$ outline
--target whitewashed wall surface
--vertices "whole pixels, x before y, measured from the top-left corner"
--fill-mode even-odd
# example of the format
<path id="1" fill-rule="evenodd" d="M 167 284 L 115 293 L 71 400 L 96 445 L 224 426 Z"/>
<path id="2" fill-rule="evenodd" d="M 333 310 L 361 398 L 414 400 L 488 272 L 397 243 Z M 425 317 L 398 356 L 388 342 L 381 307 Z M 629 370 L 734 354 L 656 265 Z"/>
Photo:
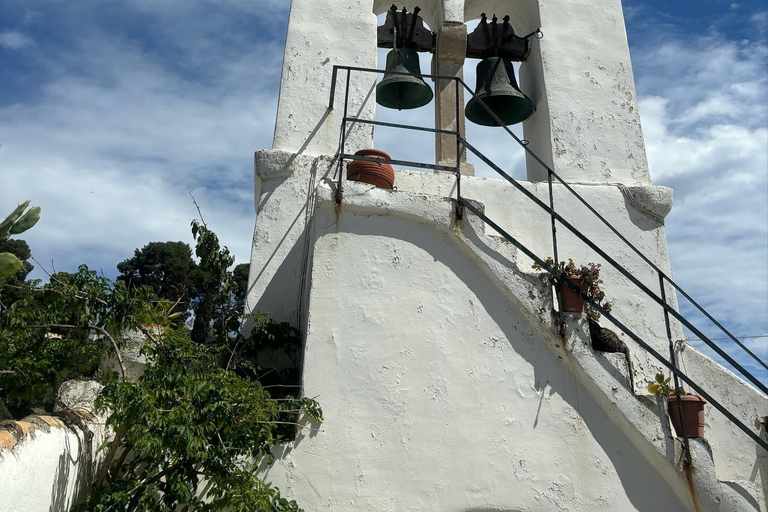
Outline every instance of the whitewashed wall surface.
<path id="1" fill-rule="evenodd" d="M 264 469 L 264 477 L 311 510 L 358 511 L 434 510 L 463 512 L 582 511 L 767 511 L 768 454 L 709 406 L 705 439 L 690 441 L 694 469 L 683 468 L 681 443 L 670 430 L 665 404 L 644 389 L 663 366 L 626 336 L 619 336 L 630 350 L 636 387 L 631 389 L 623 356 L 593 352 L 584 318 L 557 315 L 549 282 L 531 270 L 532 261 L 469 212 L 460 220 L 455 216 L 456 178 L 452 175 L 397 171 L 394 192 L 345 181 L 341 202 L 336 201 L 337 160 L 346 74 L 335 91 L 335 109 L 328 109 L 333 65 L 376 67 L 375 16 L 389 8 L 391 2 L 293 0 L 289 25 L 273 149 L 255 154 L 255 197 L 256 211 L 247 308 L 268 311 L 301 327 L 305 337 L 303 393 L 319 397 L 327 421 L 304 431 L 295 444 L 279 450 L 276 466 Z M 522 127 L 529 147 L 664 272 L 671 276 L 664 224 L 673 202 L 673 192 L 650 181 L 620 0 L 561 2 L 538 0 L 430 0 L 419 2 L 425 20 L 435 32 L 487 14 L 510 15 L 519 34 L 542 28 L 544 39 L 532 41 L 530 57 L 520 68 L 520 87 L 536 103 L 536 112 Z M 553 255 L 550 216 L 505 180 L 466 177 L 461 179 L 462 194 L 523 245 L 542 258 Z M 613 314 L 660 354 L 667 354 L 668 341 L 662 308 L 563 227 L 558 238 L 560 259 L 601 263 L 605 292 L 616 303 Z M 681 344 L 677 354 L 685 371 L 761 437 L 767 435 L 759 419 L 768 416 L 768 398 L 691 347 Z M 658 289 L 658 275 L 560 184 L 552 191 L 557 211 L 652 290 Z M 375 117 L 374 76 L 352 73 L 349 92 L 350 113 L 369 120 Z M 529 158 L 524 189 L 546 203 L 550 200 L 543 166 Z M 349 126 L 346 153 L 372 145 L 370 125 Z M 673 340 L 685 338 L 680 324 L 672 323 Z M 675 294 L 668 288 L 671 305 L 676 306 Z"/>
<path id="2" fill-rule="evenodd" d="M 68 381 L 62 384 L 59 399 L 67 408 L 66 412 L 59 412 L 52 415 L 31 415 L 22 420 L 0 422 L 0 512 L 66 512 L 80 499 L 91 474 L 96 471 L 101 458 L 98 448 L 105 440 L 108 433 L 104 426 L 104 420 L 93 412 L 93 401 L 100 391 L 101 385 L 95 382 Z"/>

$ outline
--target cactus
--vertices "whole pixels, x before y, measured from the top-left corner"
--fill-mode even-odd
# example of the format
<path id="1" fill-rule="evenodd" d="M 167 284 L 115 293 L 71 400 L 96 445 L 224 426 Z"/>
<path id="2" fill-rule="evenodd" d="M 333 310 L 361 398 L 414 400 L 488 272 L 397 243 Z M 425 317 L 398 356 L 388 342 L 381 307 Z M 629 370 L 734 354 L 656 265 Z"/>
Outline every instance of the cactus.
<path id="1" fill-rule="evenodd" d="M 39 221 L 41 209 L 40 207 L 33 207 L 26 212 L 19 220 L 14 223 L 10 230 L 10 235 L 17 235 L 26 231 L 35 225 Z"/>
<path id="2" fill-rule="evenodd" d="M 13 254 L 9 253 L 0 253 L 0 284 L 3 284 L 17 273 L 23 268 L 24 263 Z"/>
<path id="3" fill-rule="evenodd" d="M 0 241 L 9 239 L 11 235 L 16 235 L 25 232 L 36 224 L 40 217 L 40 207 L 33 207 L 27 210 L 30 201 L 26 201 L 17 207 L 0 225 Z M 24 267 L 24 262 L 12 253 L 4 252 L 0 254 L 0 288 L 12 277 Z"/>
<path id="4" fill-rule="evenodd" d="M 30 201 L 28 200 L 16 208 L 0 225 L 0 240 L 8 239 L 10 235 L 10 231 L 14 224 L 21 216 L 24 211 L 28 206 Z"/>

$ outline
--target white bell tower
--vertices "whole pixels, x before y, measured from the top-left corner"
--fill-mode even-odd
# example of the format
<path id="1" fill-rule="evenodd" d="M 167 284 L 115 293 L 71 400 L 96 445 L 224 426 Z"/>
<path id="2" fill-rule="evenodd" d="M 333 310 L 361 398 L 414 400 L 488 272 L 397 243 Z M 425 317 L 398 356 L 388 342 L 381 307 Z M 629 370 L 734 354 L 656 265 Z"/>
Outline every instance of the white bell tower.
<path id="1" fill-rule="evenodd" d="M 463 78 L 469 44 L 466 22 L 488 15 L 508 16 L 517 36 L 541 31 L 520 68 L 520 90 L 534 102 L 536 112 L 522 123 L 533 157 L 526 158 L 528 181 L 478 178 L 462 153 L 461 174 L 396 171 L 395 191 L 347 180 L 339 158 L 344 103 L 351 118 L 375 121 L 377 74 L 363 71 L 377 68 L 377 16 L 389 10 L 393 0 L 292 0 L 273 148 L 255 153 L 255 225 L 246 308 L 269 313 L 300 328 L 304 339 L 302 393 L 318 398 L 326 417 L 323 425 L 307 425 L 260 475 L 307 510 L 362 511 L 678 511 L 764 510 L 768 470 L 760 452 L 719 413 L 707 414 L 707 439 L 689 439 L 695 472 L 686 474 L 681 464 L 682 444 L 671 431 L 665 402 L 643 394 L 648 382 L 665 367 L 643 347 L 622 333 L 635 370 L 628 370 L 624 355 L 594 351 L 584 316 L 556 312 L 551 282 L 531 269 L 531 253 L 542 259 L 554 254 L 553 220 L 544 203 L 617 261 L 627 272 L 609 266 L 599 252 L 560 224 L 556 232 L 559 259 L 602 263 L 603 288 L 615 304 L 612 315 L 659 354 L 669 354 L 670 341 L 685 338 L 677 321 L 667 327 L 661 306 L 636 285 L 660 292 L 659 273 L 671 276 L 663 220 L 672 207 L 672 190 L 651 184 L 620 0 L 409 0 L 396 6 L 418 13 L 435 33 L 431 74 Z M 739 401 L 739 420 L 749 425 L 768 411 L 768 398 L 695 350 L 678 343 L 676 356 L 690 375 L 728 403 Z M 455 88 L 432 83 L 436 129 L 465 133 L 464 97 L 457 110 Z M 350 121 L 346 127 L 346 154 L 373 146 L 372 124 Z M 433 163 L 446 166 L 456 165 L 456 137 L 438 132 Z M 462 198 L 476 210 L 457 217 L 458 183 Z M 627 248 L 615 233 L 643 250 L 643 258 Z M 675 292 L 664 283 L 667 304 L 676 308 Z M 547 166 L 566 182 L 549 185 Z M 509 151 L 523 151 L 510 137 Z M 594 213 L 611 220 L 609 228 Z"/>
<path id="2" fill-rule="evenodd" d="M 465 21 L 479 18 L 482 12 L 509 15 L 516 34 L 527 34 L 541 28 L 543 39 L 531 38 L 530 54 L 520 69 L 520 88 L 535 103 L 536 111 L 522 126 L 531 151 L 569 183 L 620 184 L 633 188 L 637 201 L 663 219 L 671 207 L 671 193 L 651 188 L 620 0 L 582 3 L 521 0 L 425 0 L 418 2 L 421 17 L 437 31 L 432 70 L 439 75 L 463 78 L 464 65 L 476 65 L 476 60 L 465 61 L 467 33 Z M 322 156 L 332 160 L 338 152 L 345 96 L 348 92 L 349 115 L 372 120 L 375 115 L 375 84 L 380 75 L 352 72 L 346 89 L 347 71 L 338 71 L 333 110 L 329 108 L 334 65 L 377 68 L 377 41 L 376 16 L 390 9 L 391 1 L 292 0 L 273 147 L 256 153 L 256 205 L 260 217 L 276 216 L 268 227 L 256 223 L 249 294 L 251 307 L 273 312 L 279 318 L 298 322 L 300 277 L 298 269 L 287 271 L 274 293 L 267 289 L 284 258 L 297 262 L 296 244 L 312 214 L 305 210 L 309 184 L 329 171 L 329 163 L 301 164 Z M 434 107 L 437 128 L 464 132 L 463 104 L 457 120 L 454 84 L 439 83 L 436 88 Z M 350 125 L 346 135 L 346 152 L 373 147 L 373 127 L 359 123 Z M 455 136 L 437 135 L 435 162 L 455 166 Z M 528 180 L 546 181 L 548 172 L 532 158 L 527 158 Z M 281 181 L 296 182 L 288 197 L 282 198 L 284 191 L 273 190 L 278 175 Z M 473 167 L 466 164 L 466 150 L 462 150 L 462 174 L 474 175 Z M 299 188 L 303 202 L 294 209 L 286 208 Z"/>

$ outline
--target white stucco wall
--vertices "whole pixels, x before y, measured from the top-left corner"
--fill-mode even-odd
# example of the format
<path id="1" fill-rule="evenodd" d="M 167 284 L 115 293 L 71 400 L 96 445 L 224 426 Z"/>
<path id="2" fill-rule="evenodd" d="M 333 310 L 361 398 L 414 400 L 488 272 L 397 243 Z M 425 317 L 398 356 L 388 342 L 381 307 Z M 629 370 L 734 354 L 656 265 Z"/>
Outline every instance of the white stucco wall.
<path id="1" fill-rule="evenodd" d="M 567 510 L 686 510 L 675 493 L 625 438 L 569 370 L 568 364 L 541 343 L 542 333 L 450 235 L 412 220 L 345 209 L 339 214 L 328 207 L 317 209 L 311 292 L 305 357 L 304 394 L 320 397 L 326 419 L 320 432 L 306 436 L 268 472 L 269 479 L 308 509 L 356 510 L 530 511 Z"/>
<path id="2" fill-rule="evenodd" d="M 370 1 L 348 6 L 314 0 L 292 0 L 286 43 L 273 148 L 297 153 L 320 154 L 334 154 L 339 147 L 339 130 L 343 115 L 346 74 L 340 73 L 336 94 L 336 109 L 328 111 L 333 65 L 341 65 L 376 68 L 376 20 Z M 369 119 L 373 117 L 376 75 L 353 73 L 350 79 L 349 114 Z M 356 125 L 348 132 L 348 149 L 353 153 L 359 149 L 370 146 L 373 138 L 371 126 Z"/>
<path id="3" fill-rule="evenodd" d="M 293 157 L 286 153 L 265 151 L 257 153 L 258 214 L 252 251 L 248 301 L 249 308 L 269 311 L 278 318 L 298 325 L 301 284 L 306 278 L 304 269 L 308 255 L 307 227 L 312 216 L 314 187 L 326 176 L 333 176 L 337 169 L 330 158 Z M 466 177 L 462 179 L 463 196 L 484 203 L 487 215 L 532 251 L 544 258 L 552 255 L 550 217 L 509 183 L 496 179 Z M 616 186 L 574 185 L 574 189 L 663 270 L 670 274 L 663 224 L 636 210 Z M 616 270 L 604 265 L 603 272 L 607 296 L 615 300 L 617 317 L 664 355 L 669 351 L 662 310 Z M 610 255 L 614 256 L 651 290 L 658 292 L 658 275 L 569 193 L 561 187 L 556 187 L 555 204 L 557 211 Z M 399 191 L 455 198 L 455 178 L 451 175 L 397 171 L 396 184 Z M 561 260 L 571 257 L 577 264 L 602 261 L 588 247 L 560 226 L 558 230 L 559 255 Z M 639 384 L 649 381 L 661 367 L 653 362 L 628 340 L 633 353 Z M 545 184 L 522 182 L 523 186 L 548 204 L 548 190 Z M 530 269 L 532 262 L 522 255 L 516 262 L 522 269 Z M 674 325 L 673 339 L 683 338 L 681 329 Z M 669 194 L 661 196 L 660 202 L 671 201 L 670 191 L 664 188 Z"/>
<path id="4" fill-rule="evenodd" d="M 354 364 L 332 351 L 356 342 L 359 337 L 369 338 L 369 330 L 376 330 L 376 335 L 387 340 L 428 339 L 442 333 L 443 338 L 469 340 L 473 338 L 456 331 L 458 320 L 454 321 L 448 317 L 466 315 L 462 307 L 472 301 L 472 310 L 484 311 L 486 306 L 476 297 L 454 301 L 453 297 L 462 295 L 443 284 L 445 270 L 441 270 L 439 280 L 425 270 L 430 266 L 423 263 L 412 263 L 410 268 L 416 269 L 413 274 L 399 273 L 379 277 L 379 268 L 384 262 L 379 243 L 381 236 L 374 236 L 366 231 L 385 230 L 391 238 L 386 243 L 392 253 L 392 261 L 401 262 L 405 253 L 411 260 L 415 245 L 431 254 L 436 264 L 442 262 L 445 250 L 431 249 L 435 237 L 448 244 L 445 234 L 435 233 L 430 236 L 426 227 L 410 227 L 399 219 L 382 221 L 375 210 L 397 217 L 397 204 L 409 204 L 415 201 L 448 201 L 455 180 L 452 176 L 397 172 L 398 192 L 385 192 L 354 183 L 345 184 L 345 200 L 337 210 L 329 206 L 333 192 L 319 177 L 312 182 L 327 194 L 325 206 L 318 207 L 316 194 L 309 193 L 310 200 L 289 199 L 291 194 L 286 194 L 280 202 L 281 211 L 303 205 L 306 224 L 302 229 L 300 254 L 306 255 L 296 263 L 283 262 L 288 269 L 302 261 L 306 268 L 297 270 L 296 275 L 306 274 L 304 280 L 296 279 L 296 295 L 288 293 L 284 286 L 275 286 L 282 294 L 265 294 L 260 298 L 282 300 L 285 296 L 301 297 L 301 284 L 311 287 L 311 302 L 304 312 L 310 316 L 303 324 L 307 326 L 307 349 L 305 363 L 306 393 L 315 396 L 320 390 L 320 383 L 315 388 L 311 384 L 314 372 L 318 372 L 317 380 L 326 385 L 330 375 L 350 376 L 347 364 Z M 712 486 L 720 490 L 721 481 L 726 481 L 740 489 L 748 489 L 751 496 L 764 494 L 765 461 L 759 450 L 744 436 L 734 438 L 734 428 L 713 409 L 708 414 L 707 437 L 712 439 L 702 453 L 708 454 L 710 449 L 714 454 L 715 465 L 710 472 Z M 511 201 L 507 198 L 514 192 L 505 189 L 508 185 L 496 180 L 470 178 L 462 180 L 466 198 L 485 198 L 484 210 L 515 236 L 545 256 L 549 254 L 549 218 L 533 210 L 527 200 Z M 654 259 L 662 268 L 667 269 L 663 261 L 666 250 L 664 242 L 663 225 L 632 209 L 617 187 L 582 186 L 578 188 L 601 213 L 612 213 L 618 228 L 648 253 L 656 255 Z M 660 307 L 657 316 L 633 286 L 624 280 L 612 277 L 606 272 L 606 287 L 610 297 L 615 297 L 617 302 L 615 313 L 647 341 L 666 354 L 667 343 Z M 732 395 L 750 391 L 748 416 L 765 408 L 766 398 L 753 391 L 727 371 L 719 367 L 718 379 L 712 380 L 713 373 L 706 369 L 696 370 L 685 368 L 714 395 L 730 407 L 738 406 Z M 373 296 L 372 306 L 377 309 L 388 303 L 400 314 L 399 302 L 415 300 L 417 296 L 427 297 L 415 308 L 438 307 L 444 316 L 439 319 L 431 317 L 418 317 L 430 334 L 421 333 L 403 318 L 395 316 L 391 322 L 368 317 L 368 296 Z M 330 400 L 331 409 L 347 421 L 348 417 L 341 413 L 342 404 L 350 407 L 369 419 L 382 407 L 387 407 L 386 401 L 358 395 L 356 389 L 351 397 L 341 398 L 351 390 L 341 392 L 334 388 L 324 388 L 320 396 Z M 626 252 L 617 248 L 616 241 L 610 242 L 611 237 L 593 222 L 582 215 L 576 215 L 575 223 L 593 237 L 598 236 L 600 245 L 609 244 L 610 252 L 620 255 L 623 263 L 629 266 L 635 275 L 652 284 L 658 279 L 654 274 L 643 271 L 640 263 L 627 256 Z M 333 330 L 330 351 L 315 353 L 312 343 L 315 321 L 344 327 L 351 305 L 338 303 L 347 300 L 360 304 L 366 304 L 365 310 L 358 309 L 358 317 L 350 328 L 350 332 Z M 644 387 L 660 366 L 641 352 L 633 343 L 622 336 L 631 347 L 638 393 L 644 393 Z M 371 275 L 339 278 L 337 264 L 323 259 L 329 250 L 341 261 L 368 262 L 375 270 Z M 531 264 L 488 229 L 488 240 L 509 251 L 495 263 L 501 268 L 514 266 L 526 273 Z M 451 205 L 441 209 L 431 209 L 422 213 L 434 222 L 451 225 Z M 313 463 L 289 457 L 286 463 L 302 472 L 311 471 L 314 475 Z M 295 481 L 296 474 L 291 470 L 284 476 L 275 476 L 274 469 L 271 477 L 282 487 Z M 349 426 L 343 428 L 343 440 L 354 454 L 363 449 L 357 447 L 357 439 L 350 444 Z M 355 205 L 364 197 L 374 209 L 355 216 Z M 454 268 L 470 267 L 478 263 L 470 257 L 464 264 L 449 267 L 455 272 L 465 272 Z M 341 427 L 330 420 L 322 427 L 324 432 L 332 432 Z M 616 372 L 625 372 L 623 361 L 619 358 L 611 363 Z M 556 196 L 556 203 L 565 205 L 567 212 L 569 203 L 559 190 Z M 563 237 L 563 248 L 575 251 L 574 241 Z M 542 185 L 526 184 L 528 188 L 544 197 Z M 430 425 L 413 425 L 412 429 L 431 432 L 435 429 Z M 301 175 L 307 176 L 306 172 L 296 167 L 295 183 L 302 183 Z M 551 303 L 542 298 L 536 299 L 543 309 L 551 308 Z M 512 374 L 520 374 L 516 362 L 505 369 Z M 409 407 L 413 397 L 406 394 L 399 403 Z M 437 371 L 441 366 L 431 366 L 435 379 L 446 379 Z M 645 433 L 640 446 L 659 435 Z M 523 293 L 514 285 L 506 290 L 513 295 Z M 266 232 L 276 225 L 269 220 L 262 225 Z M 292 309 L 298 316 L 298 302 L 292 299 L 283 303 L 293 302 Z M 322 450 L 341 450 L 340 446 L 323 445 Z M 541 344 L 541 337 L 530 337 L 531 344 Z M 398 349 L 404 358 L 410 358 L 408 349 Z M 641 421 L 638 417 L 630 414 L 627 422 Z M 388 299 L 377 299 L 375 293 L 384 293 Z M 610 398 L 602 405 L 612 410 Z M 308 185 L 304 184 L 301 194 L 308 194 Z M 272 285 L 284 285 L 288 281 L 278 280 Z M 456 310 L 449 315 L 451 304 L 456 304 Z M 656 449 L 660 454 L 669 450 L 663 447 Z M 397 329 L 406 324 L 409 328 L 402 332 Z M 447 342 L 442 339 L 436 343 L 441 347 Z M 393 222 L 395 227 L 378 227 Z M 326 169 L 317 163 L 312 166 L 317 169 Z M 360 372 L 371 372 L 369 368 L 360 368 Z M 378 362 L 374 360 L 365 362 L 375 366 Z M 457 411 L 466 406 L 462 405 L 450 410 Z M 306 276 L 311 266 L 312 270 L 311 278 Z M 342 219 L 348 219 L 349 225 L 341 223 Z M 503 215 L 504 210 L 515 215 Z M 373 236 L 374 242 L 368 241 L 368 236 Z M 342 387 L 351 385 L 344 380 Z M 426 190 L 442 194 L 428 194 Z M 624 377 L 622 386 L 628 387 Z M 483 337 L 482 330 L 475 335 Z M 441 455 L 433 457 L 446 457 L 445 451 Z M 372 327 L 364 327 L 371 321 Z M 393 419 L 384 422 L 391 425 Z M 362 354 L 363 348 L 355 349 Z M 493 315 L 485 310 L 484 315 Z M 390 446 L 390 439 L 384 445 Z M 581 419 L 589 423 L 591 419 Z M 306 210 L 308 204 L 312 211 Z M 483 272 L 476 269 L 471 272 Z M 416 359 L 427 357 L 420 355 Z"/>
<path id="5" fill-rule="evenodd" d="M 549 118 L 549 128 L 543 122 L 531 127 L 537 130 L 526 130 L 525 135 L 539 149 L 538 154 L 551 155 L 555 171 L 570 182 L 620 182 L 629 185 L 650 185 L 650 179 L 639 115 L 621 2 L 617 0 L 555 2 L 539 0 L 539 15 L 544 38 L 534 43 L 531 60 L 541 60 L 541 68 L 530 74 L 524 65 L 521 69 L 521 80 L 525 88 L 535 88 L 546 93 L 546 103 L 538 114 Z M 539 166 L 529 161 L 529 180 L 546 180 Z M 546 152 L 547 135 L 552 148 Z"/>
<path id="6" fill-rule="evenodd" d="M 104 442 L 106 433 L 102 420 L 82 408 L 74 412 L 84 418 L 93 436 L 90 447 L 83 432 L 78 427 L 51 416 L 26 418 L 22 421 L 13 423 L 22 427 L 4 425 L 0 433 L 0 510 L 6 512 L 68 512 L 71 505 L 75 504 L 81 496 L 87 481 L 88 464 L 93 462 L 93 472 L 98 468 L 98 447 Z M 3 439 L 13 430 L 17 432 L 14 440 Z"/>
<path id="7" fill-rule="evenodd" d="M 707 406 L 706 427 L 706 436 L 712 447 L 718 478 L 732 482 L 734 486 L 753 488 L 764 510 L 768 509 L 768 453 L 753 442 L 727 418 Z M 686 345 L 679 356 L 681 368 L 697 382 L 703 382 L 707 391 L 727 405 L 729 411 L 763 438 L 768 439 L 765 425 L 761 425 L 759 420 L 768 416 L 768 398 L 753 387 L 705 355 Z"/>
<path id="8" fill-rule="evenodd" d="M 615 302 L 614 315 L 663 355 L 668 353 L 668 344 L 662 309 L 612 266 L 608 265 L 583 242 L 561 225 L 557 227 L 559 260 L 572 258 L 577 265 L 592 262 L 602 263 L 601 276 L 605 282 L 602 286 L 608 299 Z M 484 203 L 486 215 L 533 252 L 543 258 L 553 255 L 550 217 L 546 212 L 506 181 L 486 178 L 462 178 L 462 196 Z M 663 223 L 653 220 L 630 205 L 617 186 L 573 185 L 576 191 L 653 262 L 670 275 Z M 556 211 L 608 254 L 616 259 L 638 279 L 656 293 L 660 293 L 657 273 L 629 248 L 569 192 L 563 186 L 555 186 L 554 201 Z M 455 179 L 451 176 L 409 172 L 397 172 L 397 190 L 416 193 L 429 192 L 446 197 L 455 197 Z M 622 337 L 631 347 L 639 383 L 650 381 L 661 366 L 650 359 L 632 341 Z M 545 183 L 521 182 L 523 187 L 548 205 L 548 187 Z M 516 261 L 520 268 L 531 272 L 532 261 L 520 253 Z M 676 325 L 673 339 L 682 339 L 682 333 Z M 604 321 L 603 326 L 610 327 L 609 322 Z M 671 202 L 671 195 L 665 197 Z"/>
<path id="9" fill-rule="evenodd" d="M 489 230 L 471 240 L 451 230 L 454 176 L 397 171 L 395 193 L 345 183 L 341 206 L 333 201 L 338 141 L 338 111 L 326 112 L 327 94 L 319 84 L 330 77 L 324 62 L 362 66 L 376 40 L 366 42 L 371 2 L 352 2 L 340 17 L 353 43 L 328 55 L 315 52 L 315 41 L 340 37 L 335 19 L 328 35 L 317 39 L 308 26 L 330 12 L 305 0 L 293 0 L 274 149 L 256 153 L 256 220 L 247 308 L 267 311 L 305 329 L 304 393 L 319 397 L 328 420 L 282 453 L 267 477 L 308 509 L 509 511 L 548 510 L 765 510 L 767 460 L 759 448 L 710 407 L 707 413 L 707 440 L 692 442 L 695 470 L 686 478 L 680 466 L 680 444 L 672 438 L 663 405 L 642 394 L 661 365 L 620 333 L 632 352 L 637 396 L 629 391 L 622 357 L 592 353 L 582 328 L 569 352 L 558 346 L 551 299 L 539 289 L 529 260 Z M 620 1 L 574 2 L 479 0 L 445 0 L 420 4 L 430 25 L 512 10 L 522 33 L 541 27 L 545 38 L 533 43 L 531 57 L 521 68 L 521 88 L 537 102 L 537 113 L 523 125 L 530 147 L 663 271 L 671 276 L 663 222 L 672 204 L 672 191 L 650 184 Z M 504 180 L 464 177 L 462 196 L 477 202 L 494 221 L 542 258 L 552 255 L 550 217 Z M 669 353 L 662 309 L 613 268 L 603 265 L 604 290 L 615 302 L 614 315 L 665 357 Z M 744 407 L 738 416 L 757 432 L 756 416 L 768 414 L 767 398 L 689 347 L 682 356 L 689 374 L 729 408 Z M 554 187 L 556 210 L 657 294 L 659 276 L 561 186 Z M 604 263 L 561 225 L 558 229 L 559 259 Z M 365 116 L 373 116 L 372 83 L 353 82 L 350 99 Z M 546 173 L 531 160 L 524 188 L 547 203 Z M 348 151 L 370 144 L 368 131 L 358 131 Z M 684 338 L 680 326 L 673 322 L 673 340 Z M 412 213 L 418 202 L 435 206 Z M 313 118 L 327 119 L 315 133 Z M 377 0 L 375 13 L 389 7 Z"/>

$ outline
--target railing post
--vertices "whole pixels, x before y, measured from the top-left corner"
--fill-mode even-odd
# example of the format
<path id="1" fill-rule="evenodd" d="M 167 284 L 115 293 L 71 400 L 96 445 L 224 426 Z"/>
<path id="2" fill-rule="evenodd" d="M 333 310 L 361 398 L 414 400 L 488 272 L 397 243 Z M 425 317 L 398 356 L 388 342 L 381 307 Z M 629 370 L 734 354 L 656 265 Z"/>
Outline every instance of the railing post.
<path id="1" fill-rule="evenodd" d="M 556 221 L 554 204 L 552 171 L 548 168 L 548 178 L 549 196 L 549 200 L 551 212 L 551 222 L 553 245 L 553 256 L 556 268 L 559 262 L 558 254 L 558 250 L 556 228 Z"/>
<path id="2" fill-rule="evenodd" d="M 335 101 L 335 95 L 337 79 L 337 75 L 338 69 L 337 65 L 334 65 L 332 72 L 332 80 L 330 93 L 329 106 L 329 110 L 333 110 Z"/>
<path id="3" fill-rule="evenodd" d="M 548 184 L 551 224 L 553 247 L 553 256 L 555 268 L 558 268 L 559 260 L 556 230 L 556 221 L 554 205 L 553 182 L 552 170 L 548 169 Z M 561 310 L 562 312 L 562 299 L 559 286 L 554 286 L 554 292 Z"/>
<path id="4" fill-rule="evenodd" d="M 343 117 L 342 122 L 341 145 L 339 157 L 338 181 L 336 195 L 336 203 L 341 205 L 342 197 L 343 165 L 343 155 L 345 154 L 346 132 L 347 119 L 350 81 L 351 70 L 347 69 L 347 74 L 345 88 L 345 97 Z"/>
<path id="5" fill-rule="evenodd" d="M 685 423 L 683 417 L 681 393 L 680 394 L 679 380 L 677 374 L 673 372 L 673 380 L 675 388 L 676 402 L 683 437 L 686 460 L 686 467 L 690 468 L 693 466 L 692 463 L 689 440 L 685 428 Z M 662 301 L 664 302 L 664 315 L 666 331 L 669 345 L 670 361 L 674 368 L 678 368 L 671 330 L 665 286 L 664 275 L 659 271 L 659 281 Z"/>
<path id="6" fill-rule="evenodd" d="M 456 99 L 455 104 L 456 111 L 455 113 L 456 125 L 455 129 L 456 139 L 456 159 L 457 199 L 456 216 L 460 221 L 463 217 L 463 207 L 461 204 L 461 140 L 459 116 L 460 116 L 460 89 L 459 78 L 454 78 Z"/>

